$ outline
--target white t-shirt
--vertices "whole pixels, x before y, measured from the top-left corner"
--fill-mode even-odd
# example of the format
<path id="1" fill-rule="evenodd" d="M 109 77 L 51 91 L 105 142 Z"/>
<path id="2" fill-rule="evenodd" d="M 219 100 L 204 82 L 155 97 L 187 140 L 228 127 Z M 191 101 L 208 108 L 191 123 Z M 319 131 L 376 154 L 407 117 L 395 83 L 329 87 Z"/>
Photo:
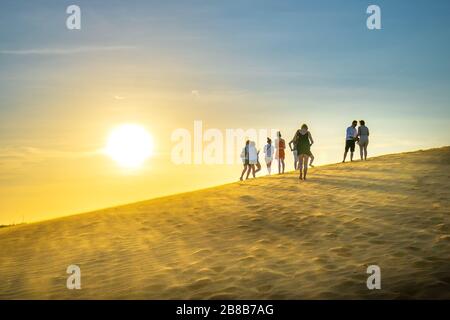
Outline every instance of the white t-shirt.
<path id="1" fill-rule="evenodd" d="M 251 146 L 250 144 L 249 148 L 248 153 L 249 151 L 249 161 L 257 161 L 258 159 L 257 150 L 255 146 Z"/>
<path id="2" fill-rule="evenodd" d="M 274 146 L 271 144 L 266 144 L 264 147 L 264 153 L 266 158 L 272 158 L 274 153 Z"/>

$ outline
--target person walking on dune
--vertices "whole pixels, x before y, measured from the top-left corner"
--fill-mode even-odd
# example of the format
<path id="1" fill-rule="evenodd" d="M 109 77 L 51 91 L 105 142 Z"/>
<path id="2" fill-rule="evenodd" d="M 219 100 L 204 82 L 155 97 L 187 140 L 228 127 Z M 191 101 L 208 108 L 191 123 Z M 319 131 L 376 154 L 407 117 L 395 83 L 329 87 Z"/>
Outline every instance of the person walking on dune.
<path id="1" fill-rule="evenodd" d="M 367 160 L 367 149 L 369 142 L 369 131 L 368 127 L 365 126 L 365 122 L 364 120 L 360 120 L 360 125 L 358 128 L 357 136 L 358 138 L 358 143 L 360 150 L 360 154 L 361 160 Z"/>
<path id="2" fill-rule="evenodd" d="M 297 140 L 299 135 L 300 129 L 296 131 L 296 133 L 293 139 L 289 142 L 289 146 L 292 152 L 293 152 L 294 160 L 294 167 L 296 171 L 298 168 L 299 156 L 296 148 L 297 146 Z M 310 162 L 309 160 L 309 165 L 310 167 L 314 167 L 313 162 L 315 158 L 311 150 L 310 151 L 309 156 Z"/>
<path id="3" fill-rule="evenodd" d="M 261 170 L 261 165 L 259 160 L 259 156 L 260 150 L 257 150 L 257 160 L 255 174 Z"/>
<path id="4" fill-rule="evenodd" d="M 285 161 L 284 163 L 285 157 L 285 150 L 286 146 L 285 144 L 285 140 L 281 138 L 281 133 L 279 130 L 277 133 L 277 137 L 278 137 L 275 141 L 276 154 L 275 157 L 278 161 L 278 174 L 283 173 L 284 175 L 285 167 Z"/>
<path id="5" fill-rule="evenodd" d="M 247 174 L 246 178 L 247 180 L 250 174 L 251 172 L 254 179 L 255 177 L 255 166 L 257 165 L 258 161 L 258 153 L 254 141 L 251 141 L 249 144 L 248 150 L 249 162 L 249 169 L 247 170 Z"/>
<path id="6" fill-rule="evenodd" d="M 303 124 L 300 130 L 297 131 L 295 140 L 296 142 L 296 147 L 299 157 L 299 165 L 298 165 L 300 173 L 299 178 L 301 180 L 306 180 L 307 173 L 308 169 L 308 162 L 311 152 L 310 147 L 314 142 L 311 133 L 310 133 L 306 124 Z"/>
<path id="7" fill-rule="evenodd" d="M 244 167 L 240 177 L 240 181 L 242 181 L 245 173 L 248 171 L 246 170 L 250 170 L 249 163 L 249 145 L 250 141 L 248 140 L 247 140 L 244 148 L 243 148 L 240 156 Z"/>
<path id="8" fill-rule="evenodd" d="M 269 138 L 267 138 L 267 143 L 264 147 L 264 149 L 263 151 L 265 155 L 265 160 L 267 168 L 267 171 L 270 176 L 271 172 L 271 165 L 273 160 L 274 148 L 272 144 L 272 140 Z"/>
<path id="9" fill-rule="evenodd" d="M 344 163 L 346 159 L 348 151 L 350 150 L 351 154 L 350 155 L 350 160 L 353 161 L 353 157 L 355 149 L 355 144 L 357 137 L 357 129 L 356 131 L 357 122 L 358 121 L 354 120 L 351 126 L 347 128 L 346 133 L 346 137 L 345 150 L 343 160 L 342 162 Z"/>

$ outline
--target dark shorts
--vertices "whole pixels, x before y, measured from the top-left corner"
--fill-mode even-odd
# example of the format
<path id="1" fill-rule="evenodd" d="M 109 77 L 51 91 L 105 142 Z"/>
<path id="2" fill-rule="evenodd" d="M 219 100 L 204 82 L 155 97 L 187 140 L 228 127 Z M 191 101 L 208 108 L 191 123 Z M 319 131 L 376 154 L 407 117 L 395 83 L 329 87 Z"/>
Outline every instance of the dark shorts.
<path id="1" fill-rule="evenodd" d="M 345 151 L 346 153 L 350 149 L 351 152 L 354 152 L 355 150 L 355 140 L 346 140 Z"/>

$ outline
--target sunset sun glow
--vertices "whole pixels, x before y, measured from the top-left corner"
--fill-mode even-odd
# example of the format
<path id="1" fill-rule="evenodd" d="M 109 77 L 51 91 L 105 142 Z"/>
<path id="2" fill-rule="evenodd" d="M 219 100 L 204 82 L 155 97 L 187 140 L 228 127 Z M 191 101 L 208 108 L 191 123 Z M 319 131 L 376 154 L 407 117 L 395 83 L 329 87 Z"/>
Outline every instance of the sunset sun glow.
<path id="1" fill-rule="evenodd" d="M 146 129 L 142 126 L 134 124 L 123 124 L 112 130 L 112 131 L 108 137 L 106 147 L 104 152 L 122 167 L 127 168 L 140 168 L 144 163 L 153 153 L 153 139 Z"/>

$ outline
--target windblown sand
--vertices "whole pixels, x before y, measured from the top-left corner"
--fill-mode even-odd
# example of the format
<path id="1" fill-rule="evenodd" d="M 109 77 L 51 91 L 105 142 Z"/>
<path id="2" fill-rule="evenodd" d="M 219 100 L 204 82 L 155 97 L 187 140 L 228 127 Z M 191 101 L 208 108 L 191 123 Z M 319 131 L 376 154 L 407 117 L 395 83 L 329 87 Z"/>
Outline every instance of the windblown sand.
<path id="1" fill-rule="evenodd" d="M 0 298 L 7 299 L 228 299 L 297 299 L 450 298 L 450 147 L 378 157 L 368 161 L 324 166 L 310 170 L 309 181 L 299 181 L 296 174 L 277 175 L 159 199 L 43 222 L 0 229 Z M 67 290 L 66 285 L 66 268 L 73 263 L 81 267 L 81 290 Z M 381 267 L 381 290 L 368 290 L 366 286 L 366 267 L 373 264 Z"/>

